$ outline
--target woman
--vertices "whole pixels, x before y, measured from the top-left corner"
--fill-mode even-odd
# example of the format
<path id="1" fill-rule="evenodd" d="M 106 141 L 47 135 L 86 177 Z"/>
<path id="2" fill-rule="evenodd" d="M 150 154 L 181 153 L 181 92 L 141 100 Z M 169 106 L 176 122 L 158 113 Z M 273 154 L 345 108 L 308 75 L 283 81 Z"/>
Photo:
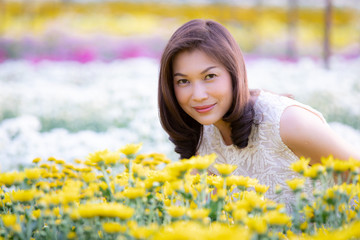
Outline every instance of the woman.
<path id="1" fill-rule="evenodd" d="M 359 154 L 337 136 L 330 128 L 320 113 L 313 109 L 292 99 L 259 90 L 255 91 L 249 91 L 245 65 L 241 50 L 232 36 L 225 27 L 215 21 L 199 20 L 192 20 L 180 27 L 171 37 L 162 55 L 159 79 L 158 99 L 161 124 L 170 137 L 175 146 L 175 151 L 180 154 L 181 158 L 188 158 L 197 154 L 203 155 L 215 152 L 218 156 L 216 162 L 232 164 L 239 166 L 233 174 L 248 176 L 258 179 L 260 183 L 270 186 L 266 196 L 275 200 L 291 201 L 291 192 L 286 185 L 285 180 L 297 176 L 288 166 L 303 156 L 311 158 L 310 165 L 321 161 L 321 157 L 326 157 L 332 154 L 335 158 L 344 159 L 351 157 L 360 159 Z M 284 192 L 280 197 L 275 194 L 275 185 L 283 186 Z M 217 170 L 210 166 L 210 172 L 217 174 Z"/>

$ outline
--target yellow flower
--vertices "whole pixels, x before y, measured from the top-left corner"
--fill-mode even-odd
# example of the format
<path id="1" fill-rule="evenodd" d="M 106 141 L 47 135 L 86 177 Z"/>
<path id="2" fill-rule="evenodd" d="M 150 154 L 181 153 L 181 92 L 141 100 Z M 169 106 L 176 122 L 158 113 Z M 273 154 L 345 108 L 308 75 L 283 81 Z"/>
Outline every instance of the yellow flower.
<path id="1" fill-rule="evenodd" d="M 330 201 L 331 201 L 336 197 L 338 189 L 338 186 L 335 185 L 333 188 L 330 188 L 326 189 L 326 191 L 323 197 L 325 200 Z"/>
<path id="2" fill-rule="evenodd" d="M 30 189 L 32 190 L 23 190 L 15 191 L 11 193 L 11 197 L 12 201 L 17 202 L 28 202 L 33 200 L 39 194 L 36 190 Z"/>
<path id="3" fill-rule="evenodd" d="M 50 190 L 50 186 L 49 182 L 41 181 L 36 183 L 36 187 L 40 188 L 42 191 L 47 192 Z"/>
<path id="4" fill-rule="evenodd" d="M 307 221 L 306 221 L 302 223 L 301 222 L 300 228 L 303 232 L 304 231 L 307 229 L 308 225 Z"/>
<path id="5" fill-rule="evenodd" d="M 303 210 L 304 213 L 307 219 L 312 219 L 314 216 L 314 208 L 308 205 L 306 205 Z"/>
<path id="6" fill-rule="evenodd" d="M 105 162 L 106 165 L 115 165 L 118 161 L 120 158 L 120 154 L 117 152 L 111 152 L 107 151 L 105 152 L 101 152 L 100 155 L 101 159 Z"/>
<path id="7" fill-rule="evenodd" d="M 75 159 L 74 162 L 78 164 L 83 164 L 83 161 L 80 159 Z"/>
<path id="8" fill-rule="evenodd" d="M 213 154 L 202 156 L 193 156 L 190 160 L 192 163 L 192 167 L 199 170 L 206 170 L 209 166 L 215 162 L 216 157 L 217 157 L 215 153 L 211 153 Z"/>
<path id="9" fill-rule="evenodd" d="M 134 199 L 136 198 L 145 196 L 146 192 L 145 188 L 137 187 L 135 188 L 129 188 L 125 189 L 123 195 L 124 193 L 124 196 L 130 199 Z"/>
<path id="10" fill-rule="evenodd" d="M 0 207 L 3 207 L 7 204 L 11 203 L 10 193 L 8 192 L 4 192 L 6 193 L 2 193 L 0 196 L 1 196 L 0 199 Z"/>
<path id="11" fill-rule="evenodd" d="M 308 177 L 313 179 L 317 179 L 320 175 L 325 173 L 325 167 L 320 164 L 315 164 L 310 167 L 306 169 L 305 168 L 304 175 L 306 177 Z"/>
<path id="12" fill-rule="evenodd" d="M 208 175 L 206 179 L 207 183 L 210 187 L 222 188 L 224 183 L 223 184 L 224 180 L 221 176 L 213 175 Z M 233 175 L 232 175 L 227 178 L 226 184 L 230 186 L 234 184 L 231 179 L 233 178 L 231 177 L 237 177 Z"/>
<path id="13" fill-rule="evenodd" d="M 154 224 L 152 224 L 148 226 L 133 226 L 130 230 L 130 234 L 133 238 L 138 239 L 149 239 L 151 235 L 152 235 L 156 232 L 157 228 L 158 227 Z"/>
<path id="14" fill-rule="evenodd" d="M 124 233 L 126 231 L 127 227 L 120 224 L 121 223 L 115 222 L 106 222 L 102 224 L 102 226 L 105 232 L 108 233 Z"/>
<path id="15" fill-rule="evenodd" d="M 56 158 L 54 157 L 49 157 L 47 160 L 50 162 L 55 162 Z"/>
<path id="16" fill-rule="evenodd" d="M 308 168 L 310 160 L 310 158 L 306 158 L 302 156 L 298 161 L 291 164 L 290 167 L 292 170 L 298 173 L 301 173 L 302 174 L 305 170 L 306 169 Z"/>
<path id="17" fill-rule="evenodd" d="M 176 178 L 183 177 L 184 173 L 189 170 L 190 170 L 192 166 L 192 162 L 188 160 L 180 160 L 182 161 L 175 162 L 168 164 L 165 168 L 170 174 Z"/>
<path id="18" fill-rule="evenodd" d="M 302 189 L 303 188 L 305 183 L 305 179 L 301 178 L 292 178 L 294 179 L 286 180 L 286 182 L 290 188 L 291 189 L 294 191 L 298 191 Z"/>
<path id="19" fill-rule="evenodd" d="M 86 218 L 90 218 L 99 216 L 100 217 L 117 217 L 123 220 L 130 218 L 133 214 L 134 213 L 134 209 L 130 207 L 121 204 L 115 203 L 87 203 L 79 206 L 79 213 L 81 217 Z"/>
<path id="20" fill-rule="evenodd" d="M 125 165 L 129 163 L 131 161 L 127 158 L 122 158 L 118 161 L 122 164 Z"/>
<path id="21" fill-rule="evenodd" d="M 168 199 L 164 199 L 164 201 L 163 201 L 165 206 L 168 207 L 171 205 L 171 200 L 167 198 Z"/>
<path id="22" fill-rule="evenodd" d="M 81 217 L 80 212 L 78 208 L 75 208 L 77 209 L 73 209 L 72 212 L 71 210 L 69 215 L 72 220 L 79 220 Z"/>
<path id="23" fill-rule="evenodd" d="M 141 148 L 142 147 L 142 143 L 138 143 L 140 144 L 126 144 L 124 147 L 120 148 L 120 150 L 119 151 L 124 154 L 127 155 L 127 156 L 136 154 Z"/>
<path id="24" fill-rule="evenodd" d="M 206 238 L 205 233 L 205 228 L 200 224 L 196 222 L 192 221 L 178 221 L 166 226 L 162 227 L 154 236 L 153 239 L 160 240 L 171 240 L 204 239 L 218 239 L 216 238 L 209 238 L 211 237 Z M 227 238 L 222 238 L 225 239 Z"/>
<path id="25" fill-rule="evenodd" d="M 264 218 L 258 217 L 257 216 L 252 218 L 247 218 L 245 222 L 246 222 L 246 225 L 252 230 L 258 233 L 259 234 L 264 234 L 267 230 L 267 226 L 266 222 Z"/>
<path id="26" fill-rule="evenodd" d="M 266 206 L 266 202 L 264 198 L 253 191 L 245 191 L 241 193 L 242 199 L 247 202 L 248 207 L 251 209 L 263 210 Z"/>
<path id="27" fill-rule="evenodd" d="M 82 172 L 81 175 L 81 179 L 87 183 L 94 182 L 97 180 L 96 174 L 93 172 Z"/>
<path id="28" fill-rule="evenodd" d="M 350 171 L 354 172 L 358 172 L 359 170 L 360 164 L 360 160 L 357 160 L 353 158 L 350 158 L 348 161 L 350 169 Z"/>
<path id="29" fill-rule="evenodd" d="M 9 187 L 13 185 L 19 184 L 19 183 L 23 182 L 24 178 L 25 178 L 25 174 L 22 172 L 11 172 L 7 173 L 8 172 L 4 173 L 0 173 L 0 185 L 4 184 L 5 186 Z"/>
<path id="30" fill-rule="evenodd" d="M 271 225 L 286 225 L 291 221 L 291 217 L 284 213 L 280 213 L 280 212 L 273 210 L 275 211 L 270 211 L 265 214 L 264 218 L 267 223 Z"/>
<path id="31" fill-rule="evenodd" d="M 231 174 L 237 167 L 236 165 L 226 164 L 214 164 L 214 166 L 222 176 L 227 176 Z"/>
<path id="32" fill-rule="evenodd" d="M 41 177 L 41 173 L 42 173 L 44 169 L 40 168 L 32 168 L 30 169 L 25 169 L 25 177 L 32 180 L 36 180 L 40 178 Z"/>
<path id="33" fill-rule="evenodd" d="M 67 239 L 76 239 L 77 237 L 77 236 L 76 232 L 69 232 L 67 235 Z"/>
<path id="34" fill-rule="evenodd" d="M 209 215 L 210 211 L 209 209 L 190 209 L 189 211 L 188 209 L 187 215 L 192 219 L 203 219 Z"/>
<path id="35" fill-rule="evenodd" d="M 227 181 L 232 181 L 236 186 L 242 190 L 243 190 L 249 187 L 255 186 L 258 182 L 258 181 L 259 180 L 248 177 L 245 177 L 240 175 L 238 176 L 231 176 L 227 178 Z"/>
<path id="36" fill-rule="evenodd" d="M 225 189 L 218 189 L 215 195 L 219 198 L 221 199 L 225 199 L 227 195 L 227 190 Z"/>
<path id="37" fill-rule="evenodd" d="M 65 161 L 63 160 L 57 159 L 56 158 L 55 163 L 61 165 L 65 164 Z"/>
<path id="38" fill-rule="evenodd" d="M 256 184 L 255 187 L 255 191 L 260 194 L 265 194 L 269 188 L 269 186 L 264 185 L 260 184 Z"/>
<path id="39" fill-rule="evenodd" d="M 248 214 L 248 212 L 244 209 L 235 209 L 233 212 L 233 217 L 235 221 L 244 221 Z"/>
<path id="40" fill-rule="evenodd" d="M 87 157 L 87 159 L 91 162 L 89 163 L 100 164 L 102 161 L 103 163 L 103 159 L 102 156 L 107 153 L 108 153 L 108 151 L 106 148 L 105 150 L 97 151 L 93 153 L 90 153 Z"/>
<path id="41" fill-rule="evenodd" d="M 321 157 L 321 163 L 325 166 L 327 170 L 333 170 L 335 164 L 335 160 L 331 154 L 330 156 L 326 157 Z"/>
<path id="42" fill-rule="evenodd" d="M 334 171 L 339 172 L 344 172 L 348 170 L 350 170 L 350 165 L 348 161 L 344 161 L 336 159 L 334 163 Z"/>
<path id="43" fill-rule="evenodd" d="M 3 223 L 5 227 L 10 227 L 15 226 L 15 225 L 17 221 L 17 216 L 14 214 L 9 214 L 1 216 Z"/>
<path id="44" fill-rule="evenodd" d="M 144 178 L 145 180 L 148 172 L 148 168 L 143 167 L 141 164 L 138 164 L 134 163 L 132 168 L 134 176 L 134 177 L 139 178 L 144 180 Z"/>
<path id="45" fill-rule="evenodd" d="M 187 208 L 180 206 L 169 206 L 171 207 L 167 207 L 167 211 L 170 216 L 174 218 L 178 218 L 183 216 L 184 215 L 185 215 Z"/>
<path id="46" fill-rule="evenodd" d="M 32 213 L 32 217 L 36 219 L 38 219 L 41 215 L 41 210 L 39 209 L 35 210 L 33 210 Z"/>
<path id="47" fill-rule="evenodd" d="M 41 160 L 41 158 L 39 157 L 34 159 L 31 161 L 34 163 L 39 163 Z"/>

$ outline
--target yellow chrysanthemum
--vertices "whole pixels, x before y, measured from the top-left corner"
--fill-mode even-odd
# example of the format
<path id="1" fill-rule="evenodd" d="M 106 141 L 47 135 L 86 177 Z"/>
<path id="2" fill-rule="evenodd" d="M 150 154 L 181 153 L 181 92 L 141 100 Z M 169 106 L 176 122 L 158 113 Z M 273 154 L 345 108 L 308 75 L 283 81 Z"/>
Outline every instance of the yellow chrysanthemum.
<path id="1" fill-rule="evenodd" d="M 148 239 L 155 233 L 158 228 L 156 224 L 151 224 L 148 226 L 133 226 L 129 231 L 131 236 L 136 239 Z"/>
<path id="2" fill-rule="evenodd" d="M 174 218 L 178 218 L 183 216 L 184 215 L 185 215 L 187 208 L 180 206 L 169 206 L 167 209 L 168 214 L 172 217 Z"/>
<path id="3" fill-rule="evenodd" d="M 319 164 L 315 164 L 310 167 L 306 169 L 305 168 L 304 175 L 306 177 L 308 177 L 312 179 L 316 179 L 320 176 L 325 173 L 325 169 L 323 165 Z"/>
<path id="4" fill-rule="evenodd" d="M 109 149 L 104 149 L 106 150 L 97 151 L 93 153 L 90 153 L 87 157 L 87 158 L 90 162 L 89 163 L 99 164 L 99 163 L 103 162 L 103 160 L 102 156 L 110 151 L 107 150 Z"/>
<path id="5" fill-rule="evenodd" d="M 292 170 L 298 173 L 301 173 L 302 174 L 305 170 L 306 169 L 308 168 L 310 160 L 310 158 L 306 158 L 302 156 L 299 160 L 291 164 L 290 167 Z"/>
<path id="6" fill-rule="evenodd" d="M 233 175 L 234 176 L 229 176 L 226 181 L 229 182 L 229 186 L 231 184 L 237 185 L 236 186 L 242 190 L 243 190 L 249 187 L 254 187 L 258 182 L 258 180 L 253 178 L 247 177 L 241 175 L 237 176 Z"/>
<path id="7" fill-rule="evenodd" d="M 134 211 L 134 209 L 130 207 L 121 204 L 115 203 L 87 203 L 79 206 L 79 212 L 80 216 L 84 218 L 101 217 L 116 217 L 125 220 L 129 218 L 133 215 Z"/>
<path id="8" fill-rule="evenodd" d="M 130 199 L 133 199 L 145 196 L 146 192 L 145 188 L 137 187 L 135 188 L 129 188 L 125 189 L 124 193 L 122 194 L 126 197 Z"/>
<path id="9" fill-rule="evenodd" d="M 93 172 L 84 172 L 80 174 L 82 175 L 81 176 L 82 180 L 86 182 L 87 183 L 93 182 L 97 180 L 97 177 L 95 173 Z"/>
<path id="10" fill-rule="evenodd" d="M 251 218 L 247 218 L 246 221 L 245 220 L 247 226 L 252 230 L 259 234 L 264 234 L 267 230 L 267 224 L 264 218 L 258 217 L 255 217 Z"/>
<path id="11" fill-rule="evenodd" d="M 39 157 L 35 158 L 31 161 L 34 163 L 39 163 L 41 160 L 41 158 Z"/>
<path id="12" fill-rule="evenodd" d="M 41 210 L 39 209 L 35 210 L 33 210 L 32 213 L 32 217 L 36 219 L 38 219 L 41 215 Z"/>
<path id="13" fill-rule="evenodd" d="M 110 165 L 110 166 L 114 165 L 118 162 L 120 158 L 120 154 L 117 152 L 113 152 L 108 151 L 104 152 L 101 152 L 99 155 L 102 160 L 103 160 L 106 165 Z"/>
<path id="14" fill-rule="evenodd" d="M 142 147 L 142 143 L 138 143 L 140 144 L 126 144 L 124 147 L 120 148 L 120 150 L 119 151 L 124 154 L 127 155 L 127 156 L 136 154 L 141 148 Z"/>
<path id="15" fill-rule="evenodd" d="M 0 185 L 4 185 L 8 187 L 9 187 L 15 184 L 19 184 L 24 181 L 25 175 L 23 172 L 8 172 L 10 173 L 4 172 L 6 173 L 0 173 Z"/>
<path id="16" fill-rule="evenodd" d="M 201 171 L 201 170 L 205 170 L 208 169 L 209 166 L 215 162 L 216 157 L 217 157 L 215 153 L 211 153 L 213 154 L 202 156 L 195 156 L 190 159 L 191 163 L 192 161 L 192 166 L 193 168 Z"/>
<path id="17" fill-rule="evenodd" d="M 29 169 L 25 169 L 25 177 L 29 178 L 27 179 L 35 180 L 39 179 L 41 176 L 41 174 L 44 169 L 40 168 L 31 168 Z"/>
<path id="18" fill-rule="evenodd" d="M 292 178 L 294 179 L 286 180 L 286 182 L 290 188 L 291 189 L 294 191 L 298 191 L 302 189 L 303 189 L 305 183 L 305 179 L 303 178 Z"/>
<path id="19" fill-rule="evenodd" d="M 246 218 L 248 214 L 248 212 L 244 209 L 235 209 L 233 212 L 233 217 L 235 221 L 244 221 Z"/>
<path id="20" fill-rule="evenodd" d="M 67 235 L 67 239 L 76 239 L 77 237 L 77 236 L 76 232 L 69 232 Z"/>
<path id="21" fill-rule="evenodd" d="M 286 225 L 291 222 L 291 217 L 284 213 L 279 213 L 281 212 L 275 210 L 273 211 L 266 212 L 264 218 L 267 223 L 273 225 Z"/>
<path id="22" fill-rule="evenodd" d="M 115 233 L 124 233 L 127 229 L 127 227 L 120 224 L 121 223 L 115 222 L 106 222 L 102 224 L 102 225 L 104 232 L 112 234 Z"/>
<path id="23" fill-rule="evenodd" d="M 269 188 L 269 186 L 264 185 L 260 184 L 256 184 L 255 187 L 254 186 L 256 192 L 260 194 L 265 194 Z"/>
<path id="24" fill-rule="evenodd" d="M 31 201 L 40 194 L 39 193 L 39 192 L 35 190 L 31 189 L 32 190 L 23 190 L 15 191 L 11 193 L 11 198 L 13 202 L 27 202 Z"/>
<path id="25" fill-rule="evenodd" d="M 214 164 L 214 166 L 222 176 L 227 176 L 231 174 L 237 167 L 236 165 L 226 164 Z"/>
<path id="26" fill-rule="evenodd" d="M 7 214 L 2 216 L 1 216 L 4 226 L 7 227 L 15 226 L 15 225 L 17 221 L 17 215 L 13 214 Z"/>
<path id="27" fill-rule="evenodd" d="M 189 209 L 187 213 L 188 216 L 192 219 L 203 219 L 209 215 L 210 211 L 209 209 Z"/>
<path id="28" fill-rule="evenodd" d="M 221 176 L 213 175 L 208 175 L 206 179 L 208 185 L 212 187 L 221 188 L 222 188 L 224 184 L 224 180 Z M 228 177 L 226 183 L 230 185 L 231 186 L 233 184 L 231 180 L 228 179 L 230 179 L 234 176 L 233 175 Z"/>

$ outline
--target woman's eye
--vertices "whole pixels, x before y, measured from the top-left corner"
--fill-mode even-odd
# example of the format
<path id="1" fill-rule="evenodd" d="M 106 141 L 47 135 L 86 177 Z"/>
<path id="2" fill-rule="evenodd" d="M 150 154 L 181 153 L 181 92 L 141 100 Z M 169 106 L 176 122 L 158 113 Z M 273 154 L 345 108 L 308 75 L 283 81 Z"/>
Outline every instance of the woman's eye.
<path id="1" fill-rule="evenodd" d="M 177 80 L 177 84 L 180 85 L 184 85 L 188 83 L 188 80 L 184 79 L 179 79 L 181 80 Z"/>
<path id="2" fill-rule="evenodd" d="M 216 74 L 209 74 L 205 76 L 205 80 L 209 80 L 215 78 L 216 76 Z"/>

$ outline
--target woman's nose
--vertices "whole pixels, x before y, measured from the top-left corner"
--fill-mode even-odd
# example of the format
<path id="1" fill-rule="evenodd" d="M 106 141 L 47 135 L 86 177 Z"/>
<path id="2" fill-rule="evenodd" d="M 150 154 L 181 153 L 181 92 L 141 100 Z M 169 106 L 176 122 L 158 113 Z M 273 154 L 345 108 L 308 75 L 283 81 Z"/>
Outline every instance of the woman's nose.
<path id="1" fill-rule="evenodd" d="M 208 95 L 206 87 L 203 83 L 195 83 L 193 87 L 193 92 L 192 97 L 194 101 L 202 101 L 208 98 Z"/>

